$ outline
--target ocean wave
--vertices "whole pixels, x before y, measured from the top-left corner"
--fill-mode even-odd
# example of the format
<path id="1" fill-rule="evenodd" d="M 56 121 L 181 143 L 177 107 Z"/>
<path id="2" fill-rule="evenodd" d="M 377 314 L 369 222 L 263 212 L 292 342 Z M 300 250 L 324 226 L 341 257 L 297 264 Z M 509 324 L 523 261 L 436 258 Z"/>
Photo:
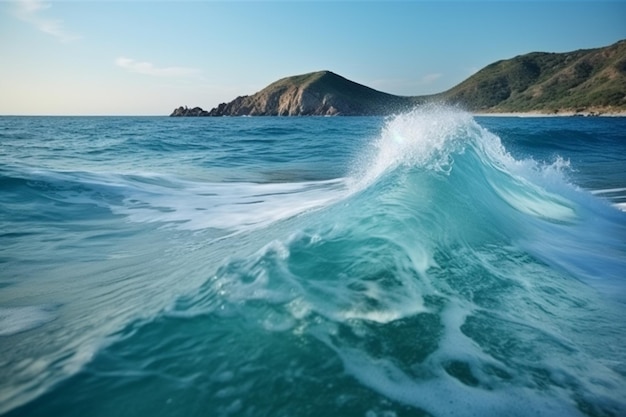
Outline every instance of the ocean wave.
<path id="1" fill-rule="evenodd" d="M 626 351 L 623 345 L 623 272 L 626 268 L 626 215 L 568 180 L 569 161 L 557 157 L 549 163 L 513 158 L 498 136 L 483 128 L 469 115 L 454 109 L 430 107 L 389 118 L 379 134 L 355 159 L 348 176 L 329 180 L 276 183 L 218 183 L 186 180 L 176 176 L 116 175 L 110 184 L 100 176 L 81 175 L 81 183 L 91 177 L 91 190 L 109 190 L 114 197 L 90 194 L 116 214 L 134 224 L 158 224 L 160 233 L 173 230 L 193 241 L 156 263 L 181 282 L 175 297 L 158 312 L 130 321 L 77 372 L 13 414 L 79 414 L 123 402 L 136 414 L 158 413 L 163 407 L 192 405 L 188 414 L 245 415 L 503 415 L 618 415 L 626 413 L 623 391 Z M 172 272 L 185 266 L 207 275 L 196 279 Z M 175 282 L 167 277 L 150 287 L 171 289 Z M 212 229 L 222 230 L 229 238 L 207 240 Z"/>

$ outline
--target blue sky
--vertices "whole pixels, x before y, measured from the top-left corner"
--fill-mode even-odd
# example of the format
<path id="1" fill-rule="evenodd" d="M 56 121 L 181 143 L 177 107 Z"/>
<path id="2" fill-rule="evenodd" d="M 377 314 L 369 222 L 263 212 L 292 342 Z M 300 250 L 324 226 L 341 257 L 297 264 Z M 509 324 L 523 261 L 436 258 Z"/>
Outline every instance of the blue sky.
<path id="1" fill-rule="evenodd" d="M 282 77 L 326 69 L 352 80 L 386 92 L 402 95 L 419 95 L 440 92 L 452 87 L 491 62 L 534 51 L 560 52 L 605 46 L 626 38 L 626 1 L 412 1 L 390 2 L 360 1 L 247 1 L 88 1 L 21 0 L 0 2 L 0 114 L 139 115 L 164 115 L 180 105 L 199 106 L 208 109 L 241 95 L 251 94 Z"/>

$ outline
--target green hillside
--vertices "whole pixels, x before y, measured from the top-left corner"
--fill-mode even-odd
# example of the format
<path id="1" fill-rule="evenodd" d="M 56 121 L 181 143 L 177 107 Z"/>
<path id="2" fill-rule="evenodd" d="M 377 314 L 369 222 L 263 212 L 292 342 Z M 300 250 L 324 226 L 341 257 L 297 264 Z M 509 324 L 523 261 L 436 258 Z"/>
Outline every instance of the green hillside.
<path id="1" fill-rule="evenodd" d="M 180 107 L 173 112 L 171 116 L 230 116 L 253 115 L 282 116 L 305 115 L 384 115 L 398 112 L 431 101 L 443 102 L 458 105 L 470 111 L 490 113 L 515 112 L 540 112 L 545 113 L 574 112 L 601 113 L 626 112 L 626 39 L 607 47 L 563 53 L 535 52 L 496 62 L 489 65 L 448 91 L 430 96 L 405 97 L 384 93 L 349 80 L 329 71 L 321 71 L 283 78 L 252 95 L 238 97 L 228 103 L 222 103 L 208 112 L 198 107 L 191 109 Z"/>
<path id="2" fill-rule="evenodd" d="M 571 111 L 611 111 L 626 110 L 626 41 L 621 41 L 608 47 L 563 53 L 532 53 L 493 63 L 451 89 L 437 96 L 446 101 L 459 104 L 472 111 L 501 112 L 514 112 L 537 111 L 548 112 Z"/>

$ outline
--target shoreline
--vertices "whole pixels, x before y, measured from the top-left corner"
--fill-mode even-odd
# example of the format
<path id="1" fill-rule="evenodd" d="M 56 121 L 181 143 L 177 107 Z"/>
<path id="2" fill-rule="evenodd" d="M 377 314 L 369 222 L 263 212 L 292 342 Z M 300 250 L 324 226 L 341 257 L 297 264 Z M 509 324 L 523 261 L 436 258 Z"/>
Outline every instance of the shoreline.
<path id="1" fill-rule="evenodd" d="M 580 112 L 572 111 L 568 111 L 552 113 L 536 112 L 531 111 L 529 112 L 496 112 L 492 113 L 490 112 L 484 113 L 478 112 L 476 113 L 472 112 L 471 115 L 479 117 L 519 117 L 534 118 L 557 117 L 626 117 L 626 111 L 609 111 L 605 112 L 599 111 L 586 111 Z"/>

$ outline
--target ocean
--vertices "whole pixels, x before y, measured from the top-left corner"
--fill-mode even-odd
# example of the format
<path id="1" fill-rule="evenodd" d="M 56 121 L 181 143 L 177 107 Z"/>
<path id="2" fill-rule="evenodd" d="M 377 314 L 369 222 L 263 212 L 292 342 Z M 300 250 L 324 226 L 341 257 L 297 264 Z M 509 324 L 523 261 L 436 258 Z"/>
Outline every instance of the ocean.
<path id="1" fill-rule="evenodd" d="M 568 117 L 477 117 L 453 108 L 429 106 L 391 117 L 263 117 L 209 118 L 127 117 L 0 117 L 0 414 L 7 416 L 560 416 L 625 416 L 626 406 L 626 118 Z"/>

